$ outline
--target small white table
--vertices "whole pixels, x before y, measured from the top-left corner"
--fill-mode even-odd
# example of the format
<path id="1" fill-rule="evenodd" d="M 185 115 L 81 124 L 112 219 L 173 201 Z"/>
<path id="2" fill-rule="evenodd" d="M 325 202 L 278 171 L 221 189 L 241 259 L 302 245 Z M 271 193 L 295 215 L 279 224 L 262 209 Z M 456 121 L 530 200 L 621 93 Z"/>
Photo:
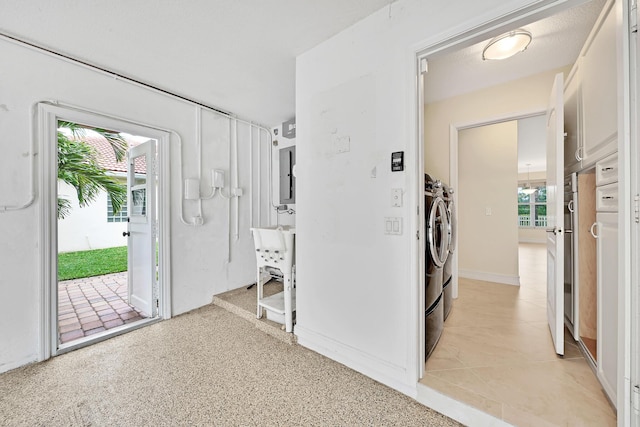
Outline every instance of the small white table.
<path id="1" fill-rule="evenodd" d="M 252 228 L 256 252 L 257 270 L 257 319 L 262 318 L 264 308 L 276 314 L 283 315 L 286 332 L 293 332 L 293 313 L 295 309 L 295 291 L 293 279 L 295 260 L 295 228 L 288 226 L 281 226 L 277 227 Z M 265 266 L 279 269 L 283 273 L 284 288 L 283 292 L 266 298 L 263 297 L 263 282 L 261 278 L 261 271 Z"/>

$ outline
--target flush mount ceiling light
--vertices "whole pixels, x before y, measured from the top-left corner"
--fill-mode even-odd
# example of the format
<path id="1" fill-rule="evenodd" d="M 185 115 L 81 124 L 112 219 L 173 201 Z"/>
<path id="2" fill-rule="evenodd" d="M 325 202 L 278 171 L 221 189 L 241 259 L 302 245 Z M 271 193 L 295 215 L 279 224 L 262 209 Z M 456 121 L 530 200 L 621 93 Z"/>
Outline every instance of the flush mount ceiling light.
<path id="1" fill-rule="evenodd" d="M 493 38 L 483 50 L 482 56 L 483 60 L 494 60 L 505 59 L 525 50 L 533 39 L 531 33 L 522 29 L 518 29 Z"/>

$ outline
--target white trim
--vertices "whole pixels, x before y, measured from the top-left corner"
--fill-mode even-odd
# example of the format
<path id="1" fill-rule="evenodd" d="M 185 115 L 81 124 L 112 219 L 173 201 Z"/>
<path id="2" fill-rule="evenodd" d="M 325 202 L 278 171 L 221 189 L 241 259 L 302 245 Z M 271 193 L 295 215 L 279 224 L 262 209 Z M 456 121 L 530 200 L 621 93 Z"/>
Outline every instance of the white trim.
<path id="1" fill-rule="evenodd" d="M 630 218 L 630 225 L 628 237 L 630 241 L 630 250 L 629 257 L 625 257 L 624 263 L 630 262 L 630 286 L 620 295 L 625 301 L 619 301 L 624 322 L 628 327 L 623 337 L 625 346 L 629 346 L 629 355 L 624 362 L 624 367 L 628 375 L 624 376 L 623 390 L 618 389 L 618 398 L 627 402 L 633 402 L 633 386 L 640 384 L 640 337 L 638 333 L 640 326 L 639 316 L 631 316 L 631 314 L 640 312 L 639 292 L 640 276 L 640 263 L 636 260 L 640 259 L 640 225 L 636 223 L 634 218 Z M 640 174 L 637 170 L 640 166 L 640 148 L 638 144 L 640 115 L 637 101 L 640 81 L 638 66 L 640 48 L 637 32 L 630 40 L 630 93 L 632 99 L 630 103 L 630 141 L 628 163 L 624 164 L 624 158 L 618 156 L 618 161 L 621 168 L 623 180 L 629 179 L 629 196 L 631 202 L 640 192 Z M 630 410 L 628 421 L 626 410 L 624 422 L 633 427 L 640 427 L 640 413 Z M 638 17 L 638 11 L 634 10 L 629 13 L 634 13 L 636 22 Z M 621 199 L 625 196 L 624 189 L 620 189 Z M 620 224 L 624 224 L 627 219 L 623 219 Z M 622 226 L 620 232 L 624 232 Z"/>
<path id="2" fill-rule="evenodd" d="M 416 392 L 415 383 L 411 384 L 397 380 L 400 378 L 407 378 L 407 382 L 413 380 L 407 377 L 407 371 L 402 367 L 383 360 L 327 337 L 323 335 L 300 326 L 296 326 L 295 331 L 298 344 L 320 354 L 340 363 L 392 388 L 413 398 L 416 398 Z"/>
<path id="3" fill-rule="evenodd" d="M 518 286 L 520 285 L 520 280 L 519 276 L 508 275 L 486 272 L 461 269 L 459 271 L 459 277 L 462 278 L 477 280 L 496 283 Z"/>
<path id="4" fill-rule="evenodd" d="M 416 400 L 420 403 L 453 419 L 463 424 L 478 427 L 510 427 L 511 425 L 506 422 L 465 403 L 456 400 L 425 385 L 418 383 L 417 388 L 417 396 Z"/>
<path id="5" fill-rule="evenodd" d="M 631 78 L 638 79 L 636 64 L 632 60 L 631 48 L 637 40 L 637 31 L 631 37 L 630 14 L 635 13 L 637 18 L 637 10 L 628 2 L 623 0 L 615 3 L 618 32 L 616 38 L 619 45 L 617 51 L 623 54 L 618 56 L 619 69 L 617 86 L 618 94 L 622 93 L 625 96 L 618 96 L 618 162 L 619 174 L 618 239 L 618 348 L 616 396 L 617 402 L 618 425 L 630 425 L 640 423 L 637 413 L 632 420 L 633 394 L 630 379 L 633 373 L 632 360 L 638 362 L 638 351 L 632 345 L 637 345 L 638 331 L 634 330 L 633 317 L 637 319 L 638 307 L 632 296 L 634 269 L 638 262 L 638 253 L 634 251 L 632 239 L 633 228 L 637 226 L 632 218 L 633 206 L 633 196 L 637 190 L 636 184 L 632 179 L 632 174 L 636 173 L 638 166 L 633 155 L 638 149 L 637 133 L 635 142 L 631 140 L 631 133 L 637 118 L 630 115 L 638 112 L 637 97 L 632 98 L 631 93 L 635 86 Z"/>
<path id="6" fill-rule="evenodd" d="M 40 161 L 40 187 L 41 201 L 40 236 L 42 244 L 40 249 L 41 269 L 41 288 L 38 361 L 42 361 L 58 354 L 57 317 L 57 163 L 56 135 L 57 123 L 59 119 L 105 128 L 118 129 L 124 132 L 146 136 L 158 140 L 158 202 L 163 204 L 157 215 L 159 230 L 159 291 L 160 309 L 158 315 L 165 320 L 171 317 L 170 251 L 170 197 L 170 157 L 169 153 L 170 131 L 75 106 L 60 104 L 56 102 L 43 101 L 37 104 L 39 131 L 39 145 L 42 155 Z M 110 337 L 123 332 L 115 330 L 103 337 Z M 92 344 L 93 340 L 85 340 L 82 345 Z M 65 348 L 60 348 L 60 352 L 64 352 Z"/>
<path id="7" fill-rule="evenodd" d="M 523 243 L 542 244 L 546 244 L 546 240 L 544 239 L 525 238 L 519 238 L 519 243 Z"/>
<path id="8" fill-rule="evenodd" d="M 408 194 L 412 194 L 416 197 L 415 201 L 408 201 L 410 219 L 414 219 L 409 237 L 411 268 L 410 283 L 419 285 L 410 287 L 410 300 L 409 313 L 425 313 L 425 272 L 424 257 L 426 245 L 424 190 L 424 157 L 425 153 L 424 140 L 424 76 L 426 72 L 421 72 L 422 68 L 421 59 L 416 57 L 415 52 L 411 51 L 408 62 L 413 65 L 412 77 L 407 80 L 413 84 L 410 93 L 417 93 L 416 105 L 417 109 L 417 116 L 410 115 L 409 129 L 416 129 L 417 144 L 413 147 L 408 143 L 408 152 L 414 154 L 415 170 L 419 180 L 412 179 L 412 173 L 407 173 Z M 410 377 L 421 378 L 424 374 L 425 347 L 424 343 L 425 331 L 424 315 L 420 315 L 417 320 L 410 314 L 407 331 L 409 334 L 407 342 L 409 343 L 407 362 L 408 370 L 416 369 L 414 373 L 409 373 Z M 418 362 L 413 361 L 412 356 L 417 354 Z M 416 239 L 412 239 L 415 234 Z"/>

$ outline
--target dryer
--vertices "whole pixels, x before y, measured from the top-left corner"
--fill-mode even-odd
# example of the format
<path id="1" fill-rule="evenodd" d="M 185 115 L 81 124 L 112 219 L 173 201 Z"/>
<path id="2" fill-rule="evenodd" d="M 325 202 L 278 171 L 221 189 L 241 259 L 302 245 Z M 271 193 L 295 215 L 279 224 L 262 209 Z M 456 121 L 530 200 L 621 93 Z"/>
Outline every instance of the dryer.
<path id="1" fill-rule="evenodd" d="M 442 333 L 444 321 L 444 305 L 442 293 L 443 289 L 443 269 L 448 253 L 448 243 L 449 238 L 448 229 L 447 208 L 443 198 L 442 183 L 438 180 L 433 179 L 430 175 L 425 174 L 425 229 L 426 233 L 425 258 L 425 358 L 429 357 L 436 345 Z"/>
<path id="2" fill-rule="evenodd" d="M 453 254 L 455 250 L 456 234 L 456 222 L 455 218 L 454 191 L 452 188 L 443 183 L 443 199 L 447 207 L 448 227 L 448 240 L 449 244 L 448 249 L 448 255 L 443 268 L 443 289 L 444 311 L 444 319 L 446 319 L 450 313 L 453 303 L 452 269 L 453 259 Z"/>

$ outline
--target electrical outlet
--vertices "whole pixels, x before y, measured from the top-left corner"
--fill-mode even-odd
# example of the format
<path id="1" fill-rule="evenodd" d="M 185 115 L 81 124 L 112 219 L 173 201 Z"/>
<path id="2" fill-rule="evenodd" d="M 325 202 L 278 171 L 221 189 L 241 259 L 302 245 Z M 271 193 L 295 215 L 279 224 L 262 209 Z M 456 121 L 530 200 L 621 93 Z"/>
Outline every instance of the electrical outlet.
<path id="1" fill-rule="evenodd" d="M 391 192 L 391 206 L 394 207 L 402 207 L 403 202 L 402 197 L 403 199 L 403 194 L 402 189 L 392 189 Z"/>

